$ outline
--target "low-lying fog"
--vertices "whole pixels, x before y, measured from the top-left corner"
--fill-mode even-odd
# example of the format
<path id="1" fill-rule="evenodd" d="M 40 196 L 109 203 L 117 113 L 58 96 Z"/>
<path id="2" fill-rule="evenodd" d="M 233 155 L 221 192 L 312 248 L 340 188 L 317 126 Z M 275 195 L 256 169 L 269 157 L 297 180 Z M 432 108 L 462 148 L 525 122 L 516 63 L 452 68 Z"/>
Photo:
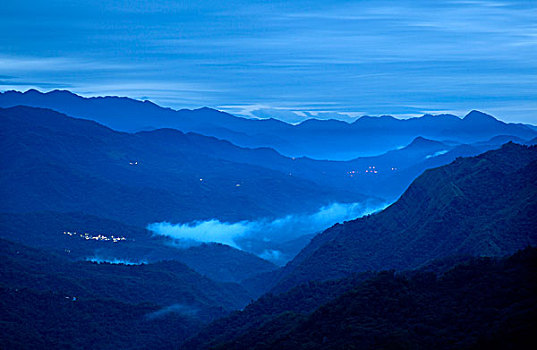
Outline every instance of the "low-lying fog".
<path id="1" fill-rule="evenodd" d="M 86 261 L 88 261 L 100 264 L 103 263 L 115 264 L 132 265 L 139 265 L 145 264 L 149 263 L 145 260 L 137 260 L 137 261 L 125 259 L 115 258 L 108 258 L 97 256 L 92 256 L 94 257 L 90 257 L 86 258 Z"/>
<path id="2" fill-rule="evenodd" d="M 225 244 L 254 254 L 279 265 L 283 265 L 301 250 L 315 234 L 319 233 L 337 223 L 358 218 L 385 208 L 386 204 L 374 203 L 371 201 L 352 203 L 336 203 L 320 208 L 317 212 L 306 215 L 289 215 L 274 220 L 262 219 L 251 221 L 242 221 L 233 223 L 225 222 L 215 219 L 173 224 L 169 222 L 160 222 L 149 224 L 147 228 L 155 234 L 172 238 L 178 247 L 187 247 L 198 244 L 211 242 Z"/>

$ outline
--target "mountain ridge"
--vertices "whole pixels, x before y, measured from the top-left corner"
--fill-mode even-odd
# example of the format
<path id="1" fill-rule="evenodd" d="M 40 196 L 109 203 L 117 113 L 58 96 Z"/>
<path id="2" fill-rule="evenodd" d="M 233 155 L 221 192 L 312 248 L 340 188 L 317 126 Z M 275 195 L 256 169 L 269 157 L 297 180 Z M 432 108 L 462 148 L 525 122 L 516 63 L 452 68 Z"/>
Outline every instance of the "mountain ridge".
<path id="1" fill-rule="evenodd" d="M 123 220 L 129 220 L 143 226 L 156 221 L 189 221 L 219 217 L 223 220 L 239 220 L 286 215 L 294 210 L 282 211 L 282 203 L 294 204 L 297 211 L 306 210 L 313 211 L 338 199 L 333 196 L 336 192 L 320 188 L 311 181 L 258 165 L 252 165 L 215 157 L 209 153 L 199 152 L 196 143 L 187 143 L 187 147 L 167 147 L 165 142 L 156 138 L 151 139 L 145 134 L 131 134 L 115 131 L 92 121 L 72 118 L 51 110 L 28 107 L 14 107 L 10 109 L 0 109 L 2 128 L 3 155 L 2 190 L 3 206 L 1 211 L 29 211 L 48 210 L 57 211 L 63 205 L 67 211 L 79 211 L 92 210 L 88 214 Z M 233 203 L 249 208 L 250 217 L 240 217 L 242 211 L 234 210 L 228 206 L 217 208 L 219 202 L 224 202 L 223 198 L 230 195 L 241 199 Z M 142 211 L 147 217 L 146 221 L 130 209 L 146 204 L 159 198 L 165 202 Z M 307 208 L 307 197 L 312 199 L 318 194 L 326 198 Z M 121 205 L 104 206 L 103 199 L 118 201 L 122 196 Z M 182 133 L 172 132 L 173 139 L 186 140 L 190 137 Z M 342 200 L 361 197 L 340 191 Z M 273 200 L 275 196 L 291 196 L 282 202 Z M 269 205 L 259 212 L 263 200 Z M 93 190 L 82 191 L 83 187 L 91 185 Z M 23 196 L 13 194 L 20 190 L 27 194 Z M 52 194 L 57 200 L 43 200 Z M 75 183 L 81 186 L 65 186 L 66 183 Z M 271 188 L 284 188 L 288 190 L 272 191 Z M 198 194 L 195 200 L 191 199 L 193 191 Z M 261 197 L 259 191 L 271 191 Z M 211 140 L 206 137 L 196 136 L 200 140 Z M 253 185 L 259 181 L 264 182 L 263 186 Z M 229 144 L 237 152 L 243 150 Z M 105 191 L 97 198 L 97 190 Z M 47 208 L 45 204 L 60 206 Z M 298 192 L 305 196 L 301 201 Z M 211 208 L 219 211 L 218 216 Z M 28 188 L 34 189 L 29 195 Z M 203 218 L 199 213 L 205 213 Z"/>
<path id="2" fill-rule="evenodd" d="M 417 136 L 435 139 L 453 139 L 465 143 L 483 141 L 499 134 L 507 134 L 527 139 L 537 137 L 537 130 L 522 124 L 508 124 L 490 119 L 485 119 L 486 128 L 476 127 L 484 118 L 474 118 L 471 111 L 464 119 L 446 115 L 440 115 L 432 118 L 428 115 L 407 119 L 399 119 L 389 116 L 374 117 L 364 116 L 349 124 L 341 121 L 309 119 L 297 125 L 290 124 L 274 119 L 247 119 L 205 107 L 192 110 L 186 109 L 175 110 L 158 106 L 151 102 L 144 102 L 123 97 L 99 97 L 85 98 L 65 90 L 59 92 L 55 90 L 45 93 L 32 90 L 25 93 L 10 91 L 0 93 L 0 106 L 7 107 L 18 105 L 25 105 L 50 108 L 72 116 L 95 120 L 114 129 L 132 132 L 144 130 L 150 125 L 154 128 L 170 127 L 186 132 L 190 131 L 227 140 L 241 147 L 270 147 L 282 154 L 291 157 L 307 156 L 314 159 L 348 160 L 361 156 L 380 154 L 409 142 Z"/>
<path id="3" fill-rule="evenodd" d="M 453 254 L 492 255 L 508 254 L 527 245 L 537 245 L 537 235 L 531 228 L 532 216 L 537 215 L 537 146 L 525 146 L 508 143 L 498 150 L 490 151 L 476 157 L 460 158 L 449 164 L 441 167 L 427 170 L 412 183 L 399 200 L 381 212 L 333 226 L 314 238 L 280 273 L 275 291 L 283 291 L 294 285 L 309 280 L 323 280 L 341 277 L 348 273 L 372 270 L 417 268 L 431 259 Z M 503 201 L 510 204 L 506 208 Z"/>

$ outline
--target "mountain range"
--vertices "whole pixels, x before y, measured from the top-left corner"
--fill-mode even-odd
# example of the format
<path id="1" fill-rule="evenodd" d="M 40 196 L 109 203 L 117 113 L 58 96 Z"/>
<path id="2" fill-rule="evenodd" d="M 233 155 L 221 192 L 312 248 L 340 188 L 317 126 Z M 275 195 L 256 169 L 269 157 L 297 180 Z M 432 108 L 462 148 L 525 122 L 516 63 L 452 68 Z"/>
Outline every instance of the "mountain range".
<path id="1" fill-rule="evenodd" d="M 243 147 L 270 147 L 284 155 L 291 157 L 305 156 L 316 159 L 348 160 L 361 156 L 380 154 L 409 143 L 418 136 L 438 140 L 445 140 L 463 143 L 471 143 L 487 140 L 498 135 L 509 135 L 519 137 L 526 140 L 537 137 L 537 130 L 527 125 L 504 123 L 487 114 L 476 111 L 470 112 L 463 118 L 447 114 L 433 116 L 429 115 L 403 120 L 388 116 L 376 117 L 364 116 L 350 124 L 342 121 L 309 119 L 297 125 L 290 124 L 274 119 L 257 120 L 239 117 L 206 107 L 193 110 L 164 108 L 148 101 L 140 101 L 122 97 L 99 97 L 85 98 L 64 90 L 55 90 L 45 93 L 33 89 L 25 92 L 9 91 L 0 93 L 0 107 L 9 107 L 23 105 L 53 109 L 71 116 L 93 120 L 116 130 L 132 132 L 162 128 L 172 128 L 185 132 L 194 132 L 223 139 Z"/>
<path id="2" fill-rule="evenodd" d="M 207 108 L 177 111 L 122 97 L 84 98 L 67 91 L 39 92 L 32 89 L 24 93 L 8 91 L 0 94 L 0 260 L 0 348 L 203 349 L 350 348 L 360 343 L 363 348 L 518 348 L 534 337 L 536 296 L 537 132 L 533 126 L 504 123 L 476 110 L 461 119 L 452 115 L 430 116 L 401 120 L 390 117 L 363 117 L 352 123 L 309 120 L 295 126 L 275 120 L 256 120 L 237 117 Z M 154 229 L 155 225 L 170 226 L 170 234 Z M 192 230 L 190 241 L 175 232 Z M 213 237 L 205 238 L 200 228 L 207 227 Z"/>
<path id="3" fill-rule="evenodd" d="M 71 118 L 54 111 L 21 106 L 0 110 L 2 161 L 0 211 L 7 212 L 55 211 L 64 212 L 78 211 L 143 227 L 149 223 L 162 221 L 183 222 L 216 218 L 225 221 L 233 221 L 284 216 L 290 213 L 311 212 L 333 202 L 355 202 L 367 198 L 351 189 L 345 191 L 319 185 L 308 180 L 267 168 L 220 158 L 199 148 L 196 138 L 203 138 L 209 142 L 223 143 L 203 136 L 191 137 L 174 130 L 162 130 L 133 134 L 117 132 L 91 121 Z"/>

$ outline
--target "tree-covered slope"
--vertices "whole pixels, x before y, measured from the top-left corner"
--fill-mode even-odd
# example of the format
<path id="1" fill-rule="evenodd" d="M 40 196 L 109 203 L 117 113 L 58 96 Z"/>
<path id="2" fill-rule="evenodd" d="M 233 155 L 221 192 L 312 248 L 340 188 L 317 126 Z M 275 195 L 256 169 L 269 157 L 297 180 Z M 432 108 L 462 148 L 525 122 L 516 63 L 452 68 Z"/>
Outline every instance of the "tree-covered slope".
<path id="1" fill-rule="evenodd" d="M 305 281 L 337 278 L 351 272 L 388 269 L 410 269 L 419 267 L 434 259 L 461 254 L 496 256 L 508 254 L 526 246 L 537 244 L 537 232 L 534 227 L 537 214 L 537 146 L 528 147 L 509 143 L 500 149 L 469 158 L 460 158 L 448 165 L 429 170 L 416 179 L 399 200 L 382 212 L 332 227 L 316 237 L 303 251 L 280 272 L 278 290 L 283 290 Z"/>
<path id="2" fill-rule="evenodd" d="M 173 348 L 205 324 L 245 305 L 250 299 L 248 293 L 237 284 L 215 282 L 195 272 L 180 262 L 172 261 L 137 265 L 83 262 L 71 260 L 65 255 L 27 247 L 0 238 L 0 348 L 7 349 L 63 348 L 70 349 L 116 349 Z"/>
<path id="3" fill-rule="evenodd" d="M 184 349 L 206 348 L 214 346 L 220 343 L 225 343 L 233 339 L 246 335 L 267 323 L 276 319 L 283 314 L 291 313 L 304 316 L 312 312 L 320 306 L 349 290 L 362 281 L 371 277 L 375 273 L 361 273 L 341 279 L 319 282 L 312 281 L 299 285 L 284 293 L 276 294 L 267 293 L 240 311 L 236 311 L 227 316 L 217 320 L 205 327 L 197 334 L 186 342 L 183 346 Z"/>
<path id="4" fill-rule="evenodd" d="M 149 264 L 133 265 L 71 261 L 60 255 L 28 247 L 1 239 L 0 246 L 2 265 L 0 272 L 0 282 L 8 288 L 25 288 L 46 291 L 59 292 L 79 298 L 107 298 L 129 303 L 149 302 L 163 307 L 178 303 L 187 305 L 198 310 L 205 320 L 220 315 L 224 312 L 242 307 L 250 300 L 249 295 L 237 284 L 215 282 L 197 273 L 178 261 L 166 261 Z"/>
<path id="5" fill-rule="evenodd" d="M 175 312 L 164 313 L 160 316 L 161 307 L 152 303 L 130 304 L 114 299 L 85 298 L 73 300 L 73 296 L 58 292 L 14 288 L 1 284 L 0 289 L 0 348 L 5 349 L 124 349 L 171 349 L 202 326 L 202 322 L 190 316 Z"/>
<path id="6" fill-rule="evenodd" d="M 428 349 L 478 348 L 511 349 L 530 349 L 537 345 L 537 338 L 534 331 L 537 326 L 537 249 L 528 248 L 506 259 L 479 258 L 457 266 L 438 277 L 433 273 L 419 272 L 407 275 L 398 275 L 391 272 L 382 272 L 367 281 L 363 282 L 307 315 L 291 310 L 280 314 L 234 338 L 226 338 L 203 344 L 198 348 L 227 349 Z"/>

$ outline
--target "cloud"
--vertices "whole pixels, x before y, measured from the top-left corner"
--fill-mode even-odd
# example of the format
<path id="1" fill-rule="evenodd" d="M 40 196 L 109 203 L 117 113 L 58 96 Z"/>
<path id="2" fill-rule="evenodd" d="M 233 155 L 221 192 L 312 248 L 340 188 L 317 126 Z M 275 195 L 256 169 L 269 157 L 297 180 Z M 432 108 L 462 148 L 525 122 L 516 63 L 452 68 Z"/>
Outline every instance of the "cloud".
<path id="1" fill-rule="evenodd" d="M 234 223 L 223 223 L 216 219 L 212 219 L 207 221 L 198 221 L 182 224 L 172 224 L 168 222 L 152 223 L 146 228 L 156 234 L 170 237 L 179 240 L 202 242 L 211 242 L 225 244 L 237 248 L 239 248 L 235 242 L 237 238 L 242 236 L 251 231 L 253 223 L 245 221 Z"/>
<path id="2" fill-rule="evenodd" d="M 97 256 L 92 256 L 94 257 L 90 257 L 86 258 L 86 261 L 88 261 L 100 264 L 103 263 L 115 264 L 132 265 L 138 265 L 147 264 L 148 262 L 144 260 L 138 260 L 136 261 L 124 259 L 114 258 L 105 258 Z"/>
<path id="3" fill-rule="evenodd" d="M 427 159 L 439 156 L 444 154 L 448 152 L 447 150 L 440 150 L 442 151 L 438 151 L 432 154 L 426 156 L 426 160 Z"/>
<path id="4" fill-rule="evenodd" d="M 309 111 L 304 113 L 310 118 L 325 120 L 329 120 L 330 119 L 343 121 L 349 123 L 354 122 L 361 115 L 363 115 L 363 113 L 354 112 L 352 113 L 341 112 L 323 111 Z"/>
<path id="5" fill-rule="evenodd" d="M 372 205 L 368 202 L 360 202 L 358 203 L 336 203 L 320 208 L 317 212 L 307 215 L 290 215 L 273 220 L 261 219 L 254 221 L 244 221 L 233 223 L 222 222 L 216 219 L 177 224 L 167 222 L 151 223 L 147 228 L 155 234 L 172 238 L 178 242 L 189 244 L 193 242 L 202 243 L 219 243 L 250 252 L 272 261 L 281 260 L 282 252 L 276 249 L 267 248 L 277 243 L 288 242 L 303 236 L 319 233 L 336 223 L 357 218 L 381 209 L 387 205 Z"/>
<path id="6" fill-rule="evenodd" d="M 76 59 L 65 57 L 46 57 L 24 56 L 17 56 L 13 57 L 7 56 L 0 56 L 0 65 L 4 71 L 19 71 L 30 72 L 41 71 L 46 72 L 69 71 L 85 71 L 106 70 L 110 71 L 127 70 L 135 67 L 127 67 L 121 64 L 112 64 L 108 62 L 84 59 Z"/>
<path id="7" fill-rule="evenodd" d="M 302 114 L 292 111 L 283 109 L 267 108 L 257 109 L 250 112 L 253 116 L 262 119 L 266 119 L 273 118 L 281 120 L 285 122 L 293 124 L 301 122 L 306 119 Z"/>
<path id="8" fill-rule="evenodd" d="M 299 110 L 291 106 L 283 107 L 274 107 L 259 105 L 226 105 L 217 107 L 232 114 L 258 119 L 266 119 L 273 118 L 292 124 L 297 124 L 309 119 L 329 120 L 330 119 L 344 121 L 349 123 L 353 122 L 360 116 L 365 114 L 362 112 L 338 112 L 326 110 L 316 110 L 314 106 L 308 106 L 313 108 L 309 110 Z"/>
<path id="9" fill-rule="evenodd" d="M 280 261 L 278 260 L 282 259 L 282 252 L 278 250 L 276 250 L 268 249 L 264 251 L 258 256 L 266 260 L 273 261 Z"/>
<path id="10" fill-rule="evenodd" d="M 0 81 L 0 89 L 16 88 L 26 82 L 25 88 L 70 87 L 77 92 L 95 95 L 111 94 L 147 97 L 157 103 L 176 108 L 194 108 L 202 106 L 257 105 L 279 110 L 280 118 L 294 122 L 300 121 L 299 111 L 323 110 L 337 113 L 358 111 L 374 115 L 420 113 L 414 109 L 407 111 L 403 104 L 411 103 L 431 109 L 463 110 L 505 108 L 504 121 L 529 121 L 537 112 L 535 80 L 537 40 L 535 21 L 537 10 L 536 1 L 474 0 L 415 1 L 334 1 L 330 2 L 280 1 L 242 1 L 140 2 L 96 0 L 92 2 L 76 1 L 65 7 L 62 1 L 46 2 L 32 0 L 5 2 L 0 15 L 0 30 L 10 34 L 0 37 L 0 47 L 6 48 L 0 56 L 0 75 L 17 75 L 17 81 Z M 532 104 L 525 110 L 518 108 L 521 103 Z"/>
<path id="11" fill-rule="evenodd" d="M 166 307 L 146 315 L 147 318 L 152 320 L 153 319 L 161 318 L 171 313 L 176 313 L 185 316 L 196 316 L 200 309 L 187 305 L 178 303 Z"/>

